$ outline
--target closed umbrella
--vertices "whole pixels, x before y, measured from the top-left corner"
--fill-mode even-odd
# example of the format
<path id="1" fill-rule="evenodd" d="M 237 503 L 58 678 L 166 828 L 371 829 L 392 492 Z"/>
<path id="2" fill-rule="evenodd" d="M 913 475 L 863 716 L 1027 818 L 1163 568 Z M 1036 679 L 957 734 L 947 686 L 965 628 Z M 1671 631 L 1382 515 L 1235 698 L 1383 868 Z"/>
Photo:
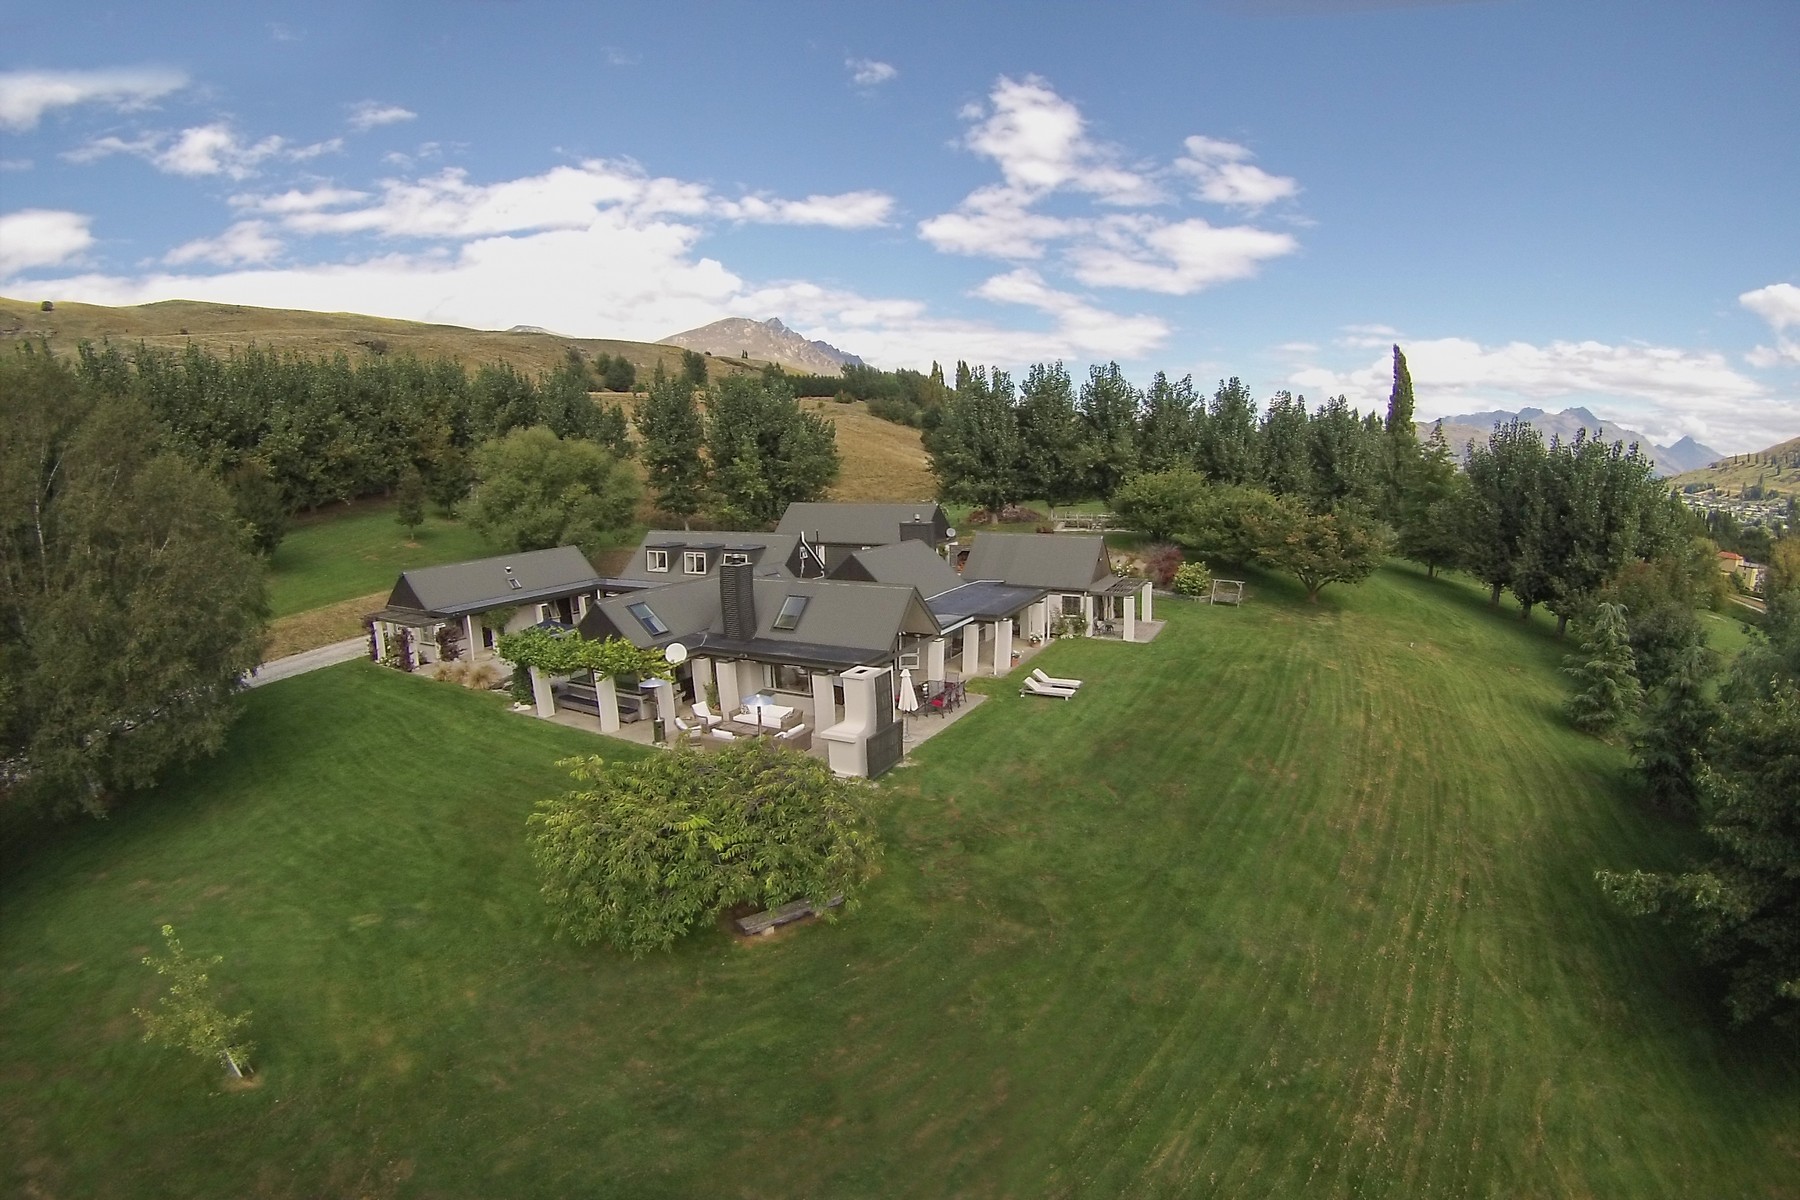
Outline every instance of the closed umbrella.
<path id="1" fill-rule="evenodd" d="M 907 668 L 901 671 L 897 706 L 903 712 L 909 713 L 917 710 L 920 705 L 913 684 L 911 669 Z"/>

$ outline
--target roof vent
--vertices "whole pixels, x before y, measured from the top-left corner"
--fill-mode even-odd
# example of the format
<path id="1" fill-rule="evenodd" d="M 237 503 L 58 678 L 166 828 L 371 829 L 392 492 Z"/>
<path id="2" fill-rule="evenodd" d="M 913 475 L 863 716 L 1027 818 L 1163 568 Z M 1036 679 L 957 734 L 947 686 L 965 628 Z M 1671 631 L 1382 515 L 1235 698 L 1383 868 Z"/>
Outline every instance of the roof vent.
<path id="1" fill-rule="evenodd" d="M 503 569 L 510 588 L 514 590 L 523 590 L 523 584 L 515 577 L 511 566 L 505 566 Z"/>

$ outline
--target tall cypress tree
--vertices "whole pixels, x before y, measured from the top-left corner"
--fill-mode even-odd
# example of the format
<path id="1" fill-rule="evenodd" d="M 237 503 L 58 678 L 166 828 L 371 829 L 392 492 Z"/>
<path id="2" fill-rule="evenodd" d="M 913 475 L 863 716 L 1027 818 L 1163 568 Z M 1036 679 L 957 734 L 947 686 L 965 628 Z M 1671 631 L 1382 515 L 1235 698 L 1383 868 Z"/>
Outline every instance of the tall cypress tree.
<path id="1" fill-rule="evenodd" d="M 1397 523 L 1415 472 L 1420 464 L 1421 450 L 1415 426 L 1413 385 L 1405 357 L 1397 343 L 1393 348 L 1393 384 L 1385 422 L 1386 443 L 1382 466 L 1383 478 L 1382 512 L 1387 519 Z"/>

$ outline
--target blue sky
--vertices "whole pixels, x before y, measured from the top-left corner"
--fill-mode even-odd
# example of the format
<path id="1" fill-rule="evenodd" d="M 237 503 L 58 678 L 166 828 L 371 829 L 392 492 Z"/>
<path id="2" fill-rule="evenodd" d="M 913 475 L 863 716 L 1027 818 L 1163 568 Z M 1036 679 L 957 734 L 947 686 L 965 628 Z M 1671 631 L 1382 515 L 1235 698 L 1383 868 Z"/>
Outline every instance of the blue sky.
<path id="1" fill-rule="evenodd" d="M 651 340 L 725 316 L 774 317 L 884 366 L 1118 360 L 1140 382 L 1159 369 L 1212 384 L 1238 374 L 1263 398 L 1278 389 L 1385 405 L 1391 341 L 1407 349 L 1424 417 L 1477 409 L 1582 405 L 1665 441 L 1689 433 L 1725 452 L 1753 450 L 1800 432 L 1800 3 L 1410 3 L 1375 0 L 1220 0 L 1216 3 L 849 4 L 383 3 L 47 5 L 0 1 L 0 295 L 122 304 L 188 298 Z"/>

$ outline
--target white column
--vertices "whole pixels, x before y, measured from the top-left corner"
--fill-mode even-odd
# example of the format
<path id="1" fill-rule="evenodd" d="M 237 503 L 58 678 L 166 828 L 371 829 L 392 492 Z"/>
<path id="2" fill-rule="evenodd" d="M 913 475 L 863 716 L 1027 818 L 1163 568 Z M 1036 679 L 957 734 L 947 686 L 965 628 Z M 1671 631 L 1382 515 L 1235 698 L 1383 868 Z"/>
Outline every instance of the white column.
<path id="1" fill-rule="evenodd" d="M 463 658 L 465 662 L 472 663 L 481 647 L 477 634 L 479 627 L 478 619 L 473 614 L 464 617 L 464 651 Z"/>
<path id="2" fill-rule="evenodd" d="M 962 643 L 961 672 L 965 678 L 973 677 L 978 673 L 979 661 L 979 623 L 971 621 L 964 627 Z"/>
<path id="3" fill-rule="evenodd" d="M 815 670 L 811 675 L 811 683 L 814 709 L 813 726 L 815 731 L 835 725 L 838 721 L 837 708 L 835 697 L 835 676 L 828 672 Z"/>
<path id="4" fill-rule="evenodd" d="M 993 675 L 1000 676 L 1007 674 L 1011 668 L 1012 628 L 1010 619 L 1002 619 L 994 624 L 995 635 Z"/>
<path id="5" fill-rule="evenodd" d="M 1027 610 L 1025 631 L 1027 638 L 1036 638 L 1041 641 L 1048 637 L 1048 598 L 1041 598 L 1031 604 Z"/>
<path id="6" fill-rule="evenodd" d="M 379 662 L 387 657 L 386 622 L 376 621 L 372 623 L 375 640 L 376 661 Z"/>
<path id="7" fill-rule="evenodd" d="M 945 678 L 945 663 L 946 639 L 940 637 L 929 639 L 926 645 L 926 662 L 925 679 L 941 683 Z"/>
<path id="8" fill-rule="evenodd" d="M 549 718 L 555 714 L 555 705 L 549 678 L 538 667 L 529 667 L 529 671 L 537 715 L 542 718 Z"/>
<path id="9" fill-rule="evenodd" d="M 1123 597 L 1123 610 L 1122 619 L 1123 639 L 1128 642 L 1135 641 L 1136 623 L 1135 619 L 1136 605 L 1136 598 L 1131 596 Z"/>
<path id="10" fill-rule="evenodd" d="M 1146 581 L 1141 587 L 1141 601 L 1142 619 L 1147 622 L 1153 621 L 1153 609 L 1152 605 L 1153 585 L 1150 581 Z"/>
<path id="11" fill-rule="evenodd" d="M 599 721 L 602 732 L 612 733 L 620 730 L 620 720 L 617 699 L 617 691 L 612 676 L 597 678 L 595 686 Z"/>
<path id="12" fill-rule="evenodd" d="M 1094 599 L 1091 594 L 1083 593 L 1081 599 L 1081 614 L 1084 626 L 1084 633 L 1091 636 L 1093 632 L 1094 620 Z"/>
<path id="13" fill-rule="evenodd" d="M 712 684 L 716 690 L 716 683 L 713 660 L 703 657 L 690 658 L 695 697 L 696 701 L 703 702 L 707 701 L 707 687 Z"/>
<path id="14" fill-rule="evenodd" d="M 720 703 L 720 716 L 728 716 L 736 711 L 741 703 L 741 695 L 738 668 L 740 663 L 735 660 L 725 660 L 717 663 L 716 667 L 718 688 Z"/>

